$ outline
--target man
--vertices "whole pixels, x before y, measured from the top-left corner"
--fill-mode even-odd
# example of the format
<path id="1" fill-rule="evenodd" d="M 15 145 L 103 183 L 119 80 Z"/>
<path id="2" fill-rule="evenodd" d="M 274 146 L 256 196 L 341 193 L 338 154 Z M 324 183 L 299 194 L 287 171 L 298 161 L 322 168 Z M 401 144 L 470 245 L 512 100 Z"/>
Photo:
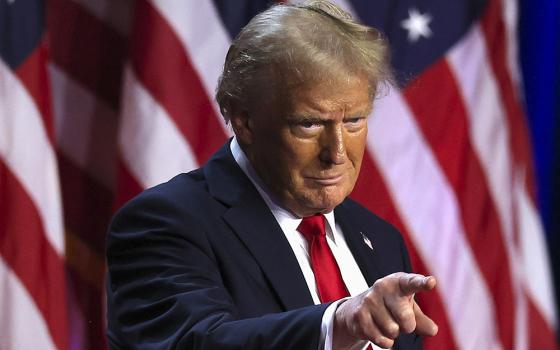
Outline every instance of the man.
<path id="1" fill-rule="evenodd" d="M 390 81 L 387 46 L 377 31 L 352 21 L 346 13 L 324 0 L 297 5 L 277 5 L 255 17 L 240 33 L 229 49 L 216 98 L 235 135 L 204 167 L 143 192 L 117 212 L 108 234 L 108 296 L 109 342 L 114 349 L 320 349 L 374 348 L 421 349 L 420 335 L 436 335 L 437 327 L 420 309 L 413 299 L 414 293 L 435 288 L 435 278 L 405 273 L 411 266 L 401 237 L 393 227 L 348 198 L 357 179 L 365 147 L 368 116 L 380 85 Z"/>

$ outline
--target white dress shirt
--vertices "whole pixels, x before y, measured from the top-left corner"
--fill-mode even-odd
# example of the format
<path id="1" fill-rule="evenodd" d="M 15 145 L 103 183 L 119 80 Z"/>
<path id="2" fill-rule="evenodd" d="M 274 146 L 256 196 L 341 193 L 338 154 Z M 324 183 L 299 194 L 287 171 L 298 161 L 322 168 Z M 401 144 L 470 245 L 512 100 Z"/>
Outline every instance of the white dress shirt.
<path id="1" fill-rule="evenodd" d="M 275 202 L 255 171 L 234 136 L 230 146 L 231 151 L 235 160 L 254 185 L 274 216 L 286 237 L 292 249 L 301 269 L 311 295 L 315 304 L 320 304 L 315 278 L 311 265 L 308 244 L 306 239 L 297 229 L 302 219 L 285 209 Z M 324 214 L 327 222 L 325 226 L 327 241 L 338 265 L 346 287 L 352 297 L 368 289 L 368 285 L 348 246 L 340 228 L 335 222 L 334 212 Z M 330 305 L 326 310 L 322 318 L 321 335 L 319 349 L 332 350 L 332 339 L 334 315 L 337 307 L 343 299 Z M 351 349 L 365 349 L 369 343 L 361 340 Z M 373 349 L 380 349 L 373 344 Z"/>

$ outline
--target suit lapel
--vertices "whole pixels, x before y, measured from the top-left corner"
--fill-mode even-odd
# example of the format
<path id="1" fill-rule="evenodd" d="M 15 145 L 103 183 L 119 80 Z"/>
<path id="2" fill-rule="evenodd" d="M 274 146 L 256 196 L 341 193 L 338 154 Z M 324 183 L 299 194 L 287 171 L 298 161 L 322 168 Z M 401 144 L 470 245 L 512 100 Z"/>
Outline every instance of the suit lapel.
<path id="1" fill-rule="evenodd" d="M 368 232 L 368 230 L 360 225 L 353 219 L 354 215 L 343 202 L 340 206 L 335 209 L 335 220 L 342 230 L 348 246 L 368 284 L 370 286 L 378 279 L 385 275 L 383 272 L 381 257 L 375 248 L 375 232 Z M 372 245 L 373 249 L 369 247 L 364 238 L 364 235 Z"/>
<path id="2" fill-rule="evenodd" d="M 270 210 L 253 185 L 236 163 L 229 149 L 229 142 L 207 163 L 204 169 L 210 192 L 214 197 L 231 207 L 224 213 L 223 218 L 238 237 L 245 245 L 259 265 L 283 306 L 287 310 L 312 305 L 313 301 L 296 258 L 284 234 Z"/>
<path id="3" fill-rule="evenodd" d="M 344 234 L 347 244 L 360 268 L 369 286 L 372 286 L 375 281 L 387 275 L 388 271 L 384 267 L 382 256 L 383 253 L 376 250 L 375 242 L 377 241 L 375 232 L 371 231 L 365 226 L 358 223 L 353 214 L 351 209 L 349 209 L 346 201 L 335 209 L 335 218 L 337 223 L 341 228 Z M 396 339 L 392 349 L 397 350 L 401 348 L 401 341 L 400 337 Z M 364 236 L 367 238 L 372 246 L 372 249 L 365 241 Z"/>
<path id="4" fill-rule="evenodd" d="M 288 310 L 314 304 L 296 258 L 280 227 L 264 202 L 254 205 L 250 199 L 232 208 L 225 214 L 224 218 L 247 247 L 257 261 L 285 308 Z"/>

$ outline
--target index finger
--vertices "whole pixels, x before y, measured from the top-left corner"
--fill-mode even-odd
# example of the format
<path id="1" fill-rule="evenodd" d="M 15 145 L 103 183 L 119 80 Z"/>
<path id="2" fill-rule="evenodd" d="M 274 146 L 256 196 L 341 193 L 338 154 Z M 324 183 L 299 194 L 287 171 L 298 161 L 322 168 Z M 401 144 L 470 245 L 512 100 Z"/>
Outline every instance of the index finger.
<path id="1" fill-rule="evenodd" d="M 409 274 L 404 274 L 399 277 L 399 286 L 403 294 L 407 295 L 411 295 L 417 292 L 421 291 L 425 291 L 433 289 L 436 285 L 436 281 L 435 277 L 431 276 L 425 276 L 420 274 L 416 274 L 408 273 Z"/>

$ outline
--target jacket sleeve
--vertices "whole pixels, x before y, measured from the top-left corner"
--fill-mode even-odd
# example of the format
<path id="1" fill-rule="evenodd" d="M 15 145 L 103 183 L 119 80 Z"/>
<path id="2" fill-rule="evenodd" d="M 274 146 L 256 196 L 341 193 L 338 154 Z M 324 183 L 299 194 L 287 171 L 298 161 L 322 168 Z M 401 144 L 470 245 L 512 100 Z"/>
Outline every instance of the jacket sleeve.
<path id="1" fill-rule="evenodd" d="M 220 269 L 213 255 L 212 248 L 200 222 L 172 200 L 154 191 L 147 191 L 129 203 L 117 213 L 109 229 L 107 248 L 108 270 L 108 336 L 113 348 L 129 349 L 318 349 L 321 320 L 327 305 L 319 305 L 248 319 L 241 319 L 221 279 Z"/>

